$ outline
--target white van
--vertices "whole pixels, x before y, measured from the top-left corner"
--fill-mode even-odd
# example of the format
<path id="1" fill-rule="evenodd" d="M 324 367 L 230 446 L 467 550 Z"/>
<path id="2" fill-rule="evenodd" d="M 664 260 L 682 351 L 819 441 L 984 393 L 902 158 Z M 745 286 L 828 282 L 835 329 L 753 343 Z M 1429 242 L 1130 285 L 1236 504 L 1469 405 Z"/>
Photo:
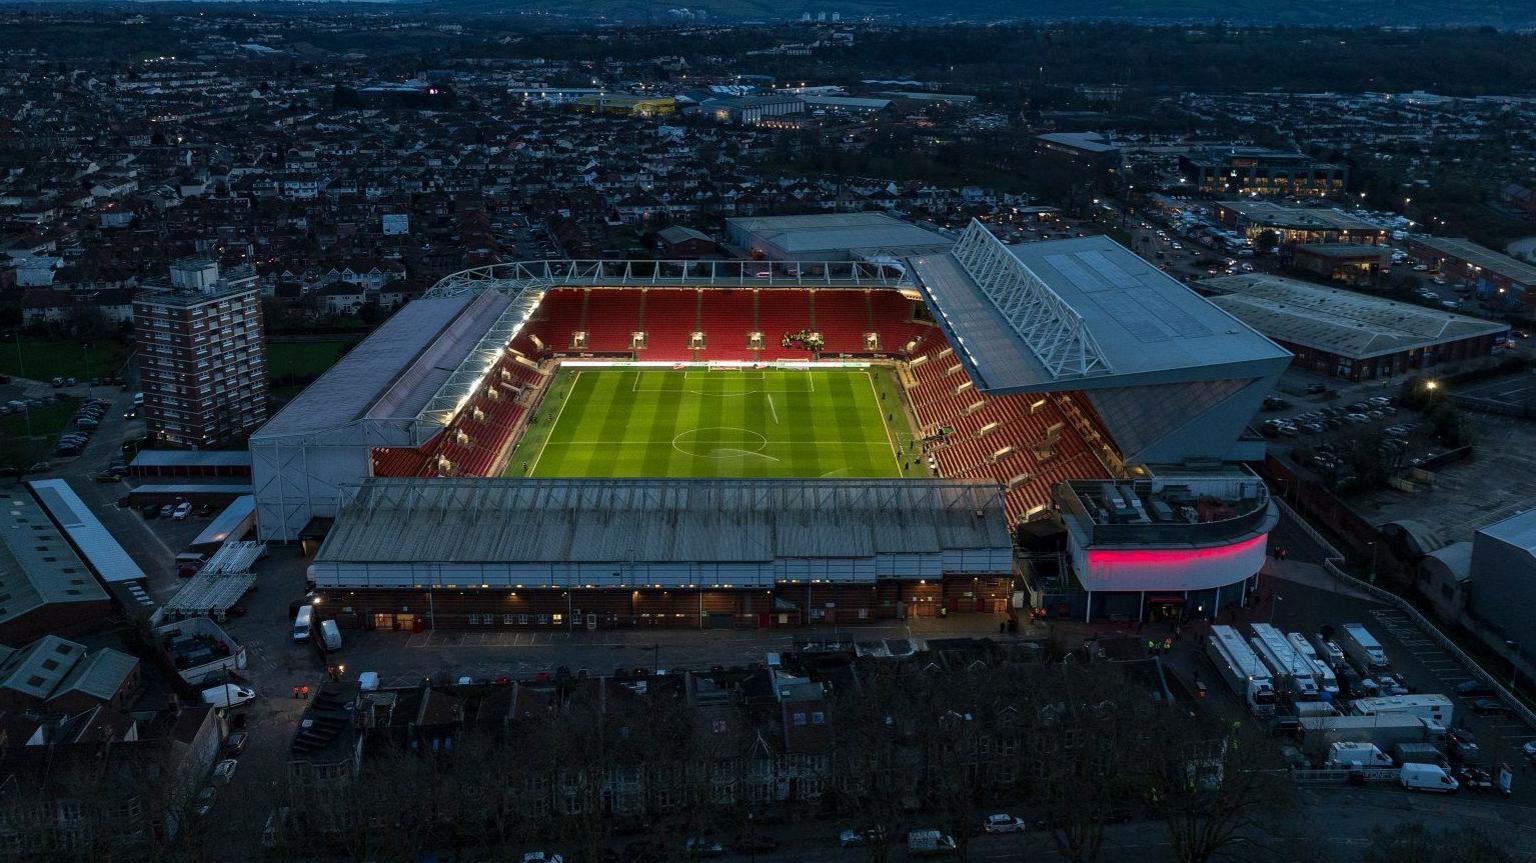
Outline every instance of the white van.
<path id="1" fill-rule="evenodd" d="M 298 609 L 293 626 L 292 636 L 294 643 L 307 643 L 312 633 L 313 607 L 307 604 Z"/>
<path id="2" fill-rule="evenodd" d="M 327 651 L 335 651 L 341 649 L 342 641 L 338 625 L 335 620 L 324 620 L 320 625 L 320 630 L 324 646 Z"/>
<path id="3" fill-rule="evenodd" d="M 1372 743 L 1339 741 L 1332 743 L 1326 763 L 1327 767 L 1334 769 L 1382 768 L 1392 766 L 1392 759 Z"/>
<path id="4" fill-rule="evenodd" d="M 256 697 L 254 690 L 228 683 L 203 690 L 201 695 L 204 703 L 220 708 L 231 708 L 240 706 L 252 700 Z"/>
<path id="5" fill-rule="evenodd" d="M 1458 789 L 1460 784 L 1439 765 L 1423 763 L 1406 763 L 1400 768 L 1400 785 L 1407 790 L 1431 791 L 1443 793 L 1455 793 Z"/>

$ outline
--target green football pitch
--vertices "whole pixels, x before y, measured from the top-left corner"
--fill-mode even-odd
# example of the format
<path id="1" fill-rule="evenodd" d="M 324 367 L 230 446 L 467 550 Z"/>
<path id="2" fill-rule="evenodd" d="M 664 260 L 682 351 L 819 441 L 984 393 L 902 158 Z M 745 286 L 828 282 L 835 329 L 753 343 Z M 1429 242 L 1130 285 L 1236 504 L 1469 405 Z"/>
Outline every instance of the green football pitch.
<path id="1" fill-rule="evenodd" d="M 897 477 L 905 474 L 892 441 L 908 442 L 909 434 L 894 435 L 887 427 L 887 413 L 899 420 L 897 400 L 888 383 L 863 370 L 566 369 L 561 370 L 532 425 L 509 461 L 507 475 L 548 477 L 665 477 L 730 478 Z"/>

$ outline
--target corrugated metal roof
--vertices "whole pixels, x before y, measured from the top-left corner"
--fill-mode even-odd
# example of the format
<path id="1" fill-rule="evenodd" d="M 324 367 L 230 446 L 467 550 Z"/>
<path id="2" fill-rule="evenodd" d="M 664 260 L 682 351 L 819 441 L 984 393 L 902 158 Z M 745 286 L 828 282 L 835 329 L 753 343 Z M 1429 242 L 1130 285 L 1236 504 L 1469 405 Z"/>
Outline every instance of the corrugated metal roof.
<path id="1" fill-rule="evenodd" d="M 1480 529 L 1480 533 L 1536 554 L 1536 508 L 1510 517 Z"/>
<path id="2" fill-rule="evenodd" d="M 1221 292 L 1210 301 L 1274 339 L 1355 359 L 1375 357 L 1507 331 L 1506 325 L 1449 312 L 1265 274 L 1248 274 L 1209 279 L 1200 284 L 1209 290 Z"/>
<path id="3" fill-rule="evenodd" d="M 162 450 L 141 450 L 130 463 L 130 467 L 185 467 L 189 468 L 210 467 L 250 467 L 252 463 L 250 451 L 206 451 Z"/>
<path id="4" fill-rule="evenodd" d="M 0 622 L 11 620 L 47 604 L 58 604 L 106 601 L 109 596 L 35 500 L 21 489 L 0 492 Z"/>
<path id="5" fill-rule="evenodd" d="M 341 427 L 367 414 L 385 418 L 412 417 L 455 370 L 486 329 L 511 300 L 493 291 L 473 295 L 420 299 L 407 304 L 293 400 L 255 434 L 255 439 L 319 432 Z"/>
<path id="6" fill-rule="evenodd" d="M 936 553 L 948 549 L 997 549 L 1011 545 L 997 485 L 953 480 L 663 480 L 393 479 L 373 478 L 365 480 L 342 510 L 316 558 L 317 562 L 608 562 L 748 562 L 801 557 L 865 557 L 885 553 Z"/>
<path id="7" fill-rule="evenodd" d="M 1291 355 L 1244 323 L 1188 289 L 1108 237 L 1094 236 L 1010 246 L 1007 251 L 1076 315 L 1103 355 L 1111 372 L 1069 380 L 1072 390 L 1256 376 L 1273 365 L 1288 363 Z M 911 257 L 909 261 L 926 300 L 980 390 L 987 392 L 1048 391 L 1062 386 L 978 282 L 951 253 Z"/>
<path id="8" fill-rule="evenodd" d="M 57 636 L 49 635 L 10 653 L 0 663 L 0 688 L 22 693 L 38 699 L 46 699 L 64 679 L 85 654 L 84 646 Z"/>
<path id="9" fill-rule="evenodd" d="M 211 520 L 209 524 L 190 544 L 194 547 L 240 539 L 240 537 L 231 535 L 238 531 L 242 534 L 254 523 L 255 503 L 254 495 L 242 495 L 235 498 L 233 502 L 218 515 Z"/>
<path id="10" fill-rule="evenodd" d="M 78 691 L 103 701 L 111 699 L 121 687 L 138 662 L 133 656 L 103 647 L 76 664 L 69 674 L 54 691 L 51 697 L 55 698 L 72 691 Z"/>
<path id="11" fill-rule="evenodd" d="M 881 213 L 866 212 L 861 213 L 731 218 L 727 221 L 735 230 L 749 233 L 785 251 L 807 254 L 818 251 L 846 251 L 851 249 L 874 248 L 894 250 L 941 249 L 952 245 L 953 239 Z"/>
<path id="12" fill-rule="evenodd" d="M 106 582 L 124 582 L 146 578 L 145 574 L 66 482 L 62 478 L 28 482 L 37 498 L 69 536 L 75 548 Z"/>

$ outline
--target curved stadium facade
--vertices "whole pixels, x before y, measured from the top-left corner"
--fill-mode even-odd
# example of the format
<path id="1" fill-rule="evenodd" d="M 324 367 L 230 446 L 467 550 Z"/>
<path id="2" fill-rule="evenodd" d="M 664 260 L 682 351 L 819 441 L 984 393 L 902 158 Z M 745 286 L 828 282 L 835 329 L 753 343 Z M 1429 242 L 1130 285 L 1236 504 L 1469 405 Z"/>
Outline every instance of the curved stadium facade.
<path id="1" fill-rule="evenodd" d="M 1262 442 L 1243 438 L 1243 428 L 1290 359 L 1283 350 L 1103 236 L 1006 247 L 975 222 L 951 247 L 890 262 L 544 262 L 487 266 L 451 276 L 401 310 L 251 438 L 260 536 L 270 541 L 320 541 L 311 573 L 326 615 L 362 627 L 778 626 L 1032 607 L 1056 616 L 1141 618 L 1170 613 L 1208 614 L 1242 599 L 1261 563 L 1275 511 L 1260 481 L 1242 463 L 1262 456 Z M 1059 570 L 1023 561 L 1014 545 L 1046 528 L 1062 536 L 1070 565 Z M 840 446 L 882 450 L 850 476 Z M 592 450 L 594 458 L 541 459 L 555 445 Z M 599 409 L 589 376 L 623 398 Z M 597 458 L 621 446 L 641 449 L 636 459 Z M 637 399 L 655 380 L 667 383 L 659 396 Z"/>

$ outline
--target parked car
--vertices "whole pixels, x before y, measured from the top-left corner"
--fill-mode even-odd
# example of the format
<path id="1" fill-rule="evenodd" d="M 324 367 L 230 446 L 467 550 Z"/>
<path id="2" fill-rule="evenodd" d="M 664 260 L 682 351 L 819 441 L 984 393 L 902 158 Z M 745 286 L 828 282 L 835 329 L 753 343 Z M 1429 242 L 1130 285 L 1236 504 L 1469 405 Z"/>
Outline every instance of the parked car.
<path id="1" fill-rule="evenodd" d="M 1470 706 L 1471 711 L 1476 715 L 1485 716 L 1506 716 L 1510 714 L 1508 706 L 1502 701 L 1498 699 L 1485 697 L 1474 700 Z"/>
<path id="2" fill-rule="evenodd" d="M 142 516 L 146 519 L 153 519 L 158 516 L 160 509 L 159 505 L 151 504 L 146 504 L 141 509 Z"/>
<path id="3" fill-rule="evenodd" d="M 176 509 L 176 504 L 171 504 L 169 503 L 162 506 L 159 511 L 160 518 L 171 518 Z"/>
<path id="4" fill-rule="evenodd" d="M 211 781 L 214 786 L 221 786 L 229 784 L 238 766 L 238 762 L 234 759 L 225 759 L 217 763 L 214 768 Z"/>
<path id="5" fill-rule="evenodd" d="M 720 843 L 701 837 L 688 837 L 684 843 L 684 851 L 691 858 L 706 858 L 722 856 L 726 851 Z"/>
<path id="6" fill-rule="evenodd" d="M 1452 689 L 1455 696 L 1465 698 L 1492 698 L 1495 694 L 1493 688 L 1482 681 L 1473 679 L 1456 684 Z"/>
<path id="7" fill-rule="evenodd" d="M 235 731 L 229 735 L 224 744 L 224 753 L 229 757 L 234 757 L 240 755 L 245 748 L 248 742 L 248 733 L 245 731 Z"/>
<path id="8" fill-rule="evenodd" d="M 174 508 L 172 515 L 173 519 L 178 520 L 185 520 L 192 511 L 192 504 L 184 500 Z"/>
<path id="9" fill-rule="evenodd" d="M 521 858 L 521 863 L 563 863 L 563 858 L 560 854 L 556 853 L 541 851 L 531 851 L 523 854 Z"/>
<path id="10" fill-rule="evenodd" d="M 983 823 L 983 830 L 987 833 L 1006 833 L 1023 832 L 1028 828 L 1023 818 L 1006 814 L 993 814 L 987 816 Z"/>

